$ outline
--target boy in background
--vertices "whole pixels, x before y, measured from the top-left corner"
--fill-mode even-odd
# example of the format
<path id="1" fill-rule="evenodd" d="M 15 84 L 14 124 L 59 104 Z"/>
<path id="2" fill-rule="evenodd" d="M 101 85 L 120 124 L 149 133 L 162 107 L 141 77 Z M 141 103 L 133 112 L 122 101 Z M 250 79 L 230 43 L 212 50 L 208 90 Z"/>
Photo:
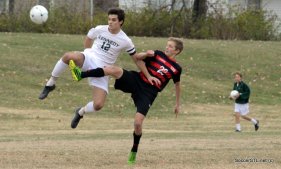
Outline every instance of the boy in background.
<path id="1" fill-rule="evenodd" d="M 237 90 L 239 93 L 237 97 L 235 99 L 234 97 L 235 103 L 235 110 L 234 108 L 235 113 L 236 131 L 237 132 L 241 132 L 240 117 L 241 117 L 244 119 L 253 123 L 256 131 L 259 129 L 259 121 L 255 119 L 248 116 L 247 116 L 249 112 L 249 103 L 250 93 L 250 89 L 247 84 L 242 81 L 242 74 L 238 72 L 237 71 L 234 75 L 234 79 L 235 83 L 234 82 L 233 90 Z M 230 98 L 232 99 L 231 96 Z"/>

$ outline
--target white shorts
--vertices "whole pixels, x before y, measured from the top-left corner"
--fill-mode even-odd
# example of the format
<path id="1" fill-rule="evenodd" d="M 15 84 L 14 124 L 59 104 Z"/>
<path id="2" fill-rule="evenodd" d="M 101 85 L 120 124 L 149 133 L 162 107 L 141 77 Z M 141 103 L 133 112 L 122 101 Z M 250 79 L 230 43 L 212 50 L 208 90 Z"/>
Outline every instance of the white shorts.
<path id="1" fill-rule="evenodd" d="M 93 55 L 89 50 L 85 49 L 83 52 L 81 52 L 85 57 L 85 59 L 82 67 L 82 71 L 86 71 L 90 69 L 96 69 L 94 68 L 103 67 L 107 65 L 103 65 L 96 63 L 99 62 L 95 59 Z M 90 86 L 94 86 L 102 89 L 108 93 L 108 89 L 109 77 L 107 76 L 103 76 L 105 77 L 97 77 L 99 78 L 93 77 L 89 77 L 88 79 L 88 83 Z"/>
<path id="2" fill-rule="evenodd" d="M 244 104 L 239 104 L 235 103 L 235 110 L 233 110 L 237 113 L 240 113 L 240 115 L 247 115 L 249 112 L 249 104 L 248 103 Z"/>

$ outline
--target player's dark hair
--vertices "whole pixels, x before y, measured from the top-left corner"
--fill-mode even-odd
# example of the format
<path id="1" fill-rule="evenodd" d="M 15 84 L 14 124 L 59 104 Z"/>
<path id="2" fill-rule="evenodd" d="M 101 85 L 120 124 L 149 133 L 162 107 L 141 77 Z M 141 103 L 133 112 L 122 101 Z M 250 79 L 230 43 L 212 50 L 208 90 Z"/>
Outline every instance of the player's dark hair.
<path id="1" fill-rule="evenodd" d="M 121 25 L 121 27 L 124 23 L 125 19 L 125 14 L 124 10 L 123 10 L 119 8 L 112 8 L 108 10 L 108 15 L 117 15 L 118 17 L 119 22 L 122 21 L 123 21 Z"/>
<path id="2" fill-rule="evenodd" d="M 241 79 L 243 75 L 241 74 L 243 73 L 238 72 L 235 72 L 234 75 L 237 75 L 241 77 Z"/>
<path id="3" fill-rule="evenodd" d="M 173 37 L 171 37 L 167 40 L 169 41 L 173 41 L 175 44 L 175 45 L 176 50 L 180 50 L 179 51 L 178 55 L 179 54 L 182 52 L 183 48 L 183 41 L 181 39 Z"/>

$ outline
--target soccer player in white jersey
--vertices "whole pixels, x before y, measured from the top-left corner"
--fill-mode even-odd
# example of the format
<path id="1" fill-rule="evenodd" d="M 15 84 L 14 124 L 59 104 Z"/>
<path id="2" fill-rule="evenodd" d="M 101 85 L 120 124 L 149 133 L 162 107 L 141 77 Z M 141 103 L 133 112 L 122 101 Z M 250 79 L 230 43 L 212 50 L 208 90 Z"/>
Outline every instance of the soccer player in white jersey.
<path id="1" fill-rule="evenodd" d="M 145 67 L 144 62 L 136 59 L 136 51 L 134 45 L 131 40 L 121 29 L 125 18 L 125 14 L 123 10 L 118 8 L 108 10 L 108 25 L 101 25 L 94 28 L 90 29 L 86 37 L 84 44 L 85 50 L 82 52 L 69 52 L 65 53 L 62 57 L 56 64 L 52 72 L 51 77 L 48 81 L 43 90 L 39 96 L 41 100 L 45 99 L 51 91 L 55 89 L 56 85 L 55 85 L 58 78 L 64 70 L 68 68 L 69 61 L 72 60 L 74 61 L 76 65 L 82 68 L 82 70 L 87 70 L 114 64 L 121 51 L 125 50 L 129 54 L 131 55 L 134 61 L 141 70 L 146 70 Z M 80 117 L 79 120 L 86 113 L 94 112 L 99 110 L 103 107 L 108 91 L 108 76 L 97 78 L 88 78 L 89 85 L 92 86 L 92 92 L 93 100 L 88 103 L 83 107 L 77 109 L 76 112 Z M 148 79 L 152 84 L 159 80 L 149 75 Z M 71 123 L 71 128 L 76 128 L 76 124 Z"/>

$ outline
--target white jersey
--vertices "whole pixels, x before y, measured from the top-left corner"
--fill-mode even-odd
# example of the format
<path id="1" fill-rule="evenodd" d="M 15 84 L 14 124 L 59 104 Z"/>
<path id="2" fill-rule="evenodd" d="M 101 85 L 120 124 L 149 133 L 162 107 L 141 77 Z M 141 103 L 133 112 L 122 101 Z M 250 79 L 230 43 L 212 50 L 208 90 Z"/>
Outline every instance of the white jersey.
<path id="1" fill-rule="evenodd" d="M 115 63 L 121 51 L 125 50 L 127 52 L 131 55 L 135 54 L 136 52 L 134 45 L 129 37 L 128 37 L 121 29 L 119 33 L 115 34 L 110 33 L 108 29 L 108 25 L 101 25 L 94 28 L 90 29 L 87 35 L 87 37 L 94 40 L 94 42 L 91 48 L 86 50 L 92 54 L 91 56 L 97 61 L 98 66 L 105 65 L 111 65 Z"/>

